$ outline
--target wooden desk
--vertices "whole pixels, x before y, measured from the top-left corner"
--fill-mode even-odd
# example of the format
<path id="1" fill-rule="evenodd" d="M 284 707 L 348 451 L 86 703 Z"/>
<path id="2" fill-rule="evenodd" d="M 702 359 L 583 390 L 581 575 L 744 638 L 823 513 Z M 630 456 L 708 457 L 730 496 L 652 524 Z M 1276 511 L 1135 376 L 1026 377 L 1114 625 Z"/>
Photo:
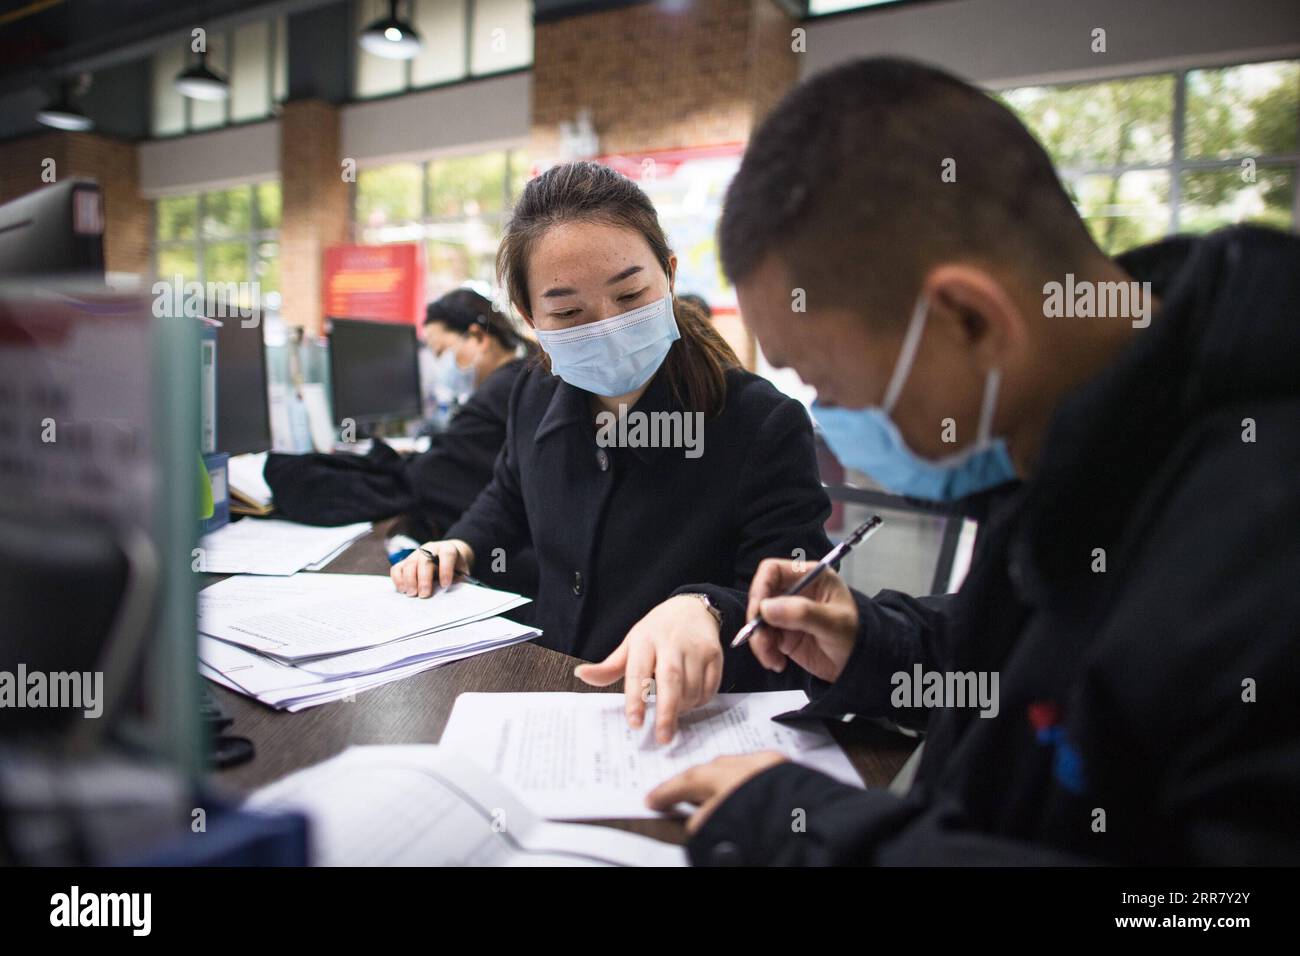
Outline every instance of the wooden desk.
<path id="1" fill-rule="evenodd" d="M 278 712 L 208 681 L 209 689 L 235 723 L 228 732 L 250 738 L 256 746 L 256 757 L 245 765 L 212 774 L 215 785 L 246 793 L 293 771 L 327 759 L 351 745 L 438 742 L 457 696 L 465 692 L 546 691 L 596 691 L 571 674 L 580 660 L 528 643 L 461 660 L 357 695 L 355 701 L 326 704 L 297 713 Z M 877 741 L 844 744 L 852 763 L 869 785 L 886 786 L 907 758 L 915 743 L 881 731 Z M 383 573 L 389 567 L 383 548 L 384 524 L 355 543 L 325 569 L 334 573 Z M 686 837 L 682 822 L 677 820 L 606 821 L 610 825 L 679 843 Z M 603 691 L 621 690 L 620 684 Z"/>

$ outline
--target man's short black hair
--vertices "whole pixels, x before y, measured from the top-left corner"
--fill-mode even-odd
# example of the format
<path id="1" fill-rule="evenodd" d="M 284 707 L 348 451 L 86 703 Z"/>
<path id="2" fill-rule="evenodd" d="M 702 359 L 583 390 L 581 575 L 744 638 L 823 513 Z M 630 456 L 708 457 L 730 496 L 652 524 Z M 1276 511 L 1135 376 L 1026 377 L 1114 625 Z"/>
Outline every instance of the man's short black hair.
<path id="1" fill-rule="evenodd" d="M 938 69 L 896 58 L 862 59 L 819 73 L 790 92 L 756 130 L 728 190 L 718 232 L 723 269 L 733 282 L 742 281 L 774 252 L 789 271 L 792 287 L 805 289 L 809 305 L 862 309 L 868 315 L 905 320 L 927 270 L 941 261 L 970 261 L 1043 282 L 1098 252 L 1043 148 L 1007 108 L 986 93 Z"/>

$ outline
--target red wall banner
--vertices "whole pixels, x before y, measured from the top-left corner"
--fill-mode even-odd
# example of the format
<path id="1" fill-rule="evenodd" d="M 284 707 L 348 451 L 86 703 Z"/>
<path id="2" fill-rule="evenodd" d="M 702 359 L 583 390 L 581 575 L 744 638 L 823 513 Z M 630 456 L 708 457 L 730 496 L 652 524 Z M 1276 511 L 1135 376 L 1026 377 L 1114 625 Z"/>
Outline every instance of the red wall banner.
<path id="1" fill-rule="evenodd" d="M 325 317 L 370 319 L 418 325 L 424 311 L 423 278 L 424 273 L 420 246 L 414 242 L 378 245 L 338 245 L 327 247 L 324 256 L 322 305 Z"/>

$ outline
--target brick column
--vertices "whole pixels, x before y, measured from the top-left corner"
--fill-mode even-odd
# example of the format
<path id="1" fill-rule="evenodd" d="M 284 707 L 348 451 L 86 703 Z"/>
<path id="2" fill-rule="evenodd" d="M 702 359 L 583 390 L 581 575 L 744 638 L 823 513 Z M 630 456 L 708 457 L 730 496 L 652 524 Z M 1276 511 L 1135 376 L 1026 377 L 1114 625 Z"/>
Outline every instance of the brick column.
<path id="1" fill-rule="evenodd" d="M 319 334 L 323 320 L 321 300 L 323 250 L 329 245 L 348 240 L 349 195 L 340 164 L 340 120 L 338 107 L 320 100 L 301 100 L 284 104 L 280 120 L 280 159 L 282 202 L 280 241 L 281 289 L 285 322 L 304 327 L 310 334 Z"/>
<path id="2" fill-rule="evenodd" d="M 744 141 L 757 121 L 797 79 L 797 66 L 790 33 L 796 22 L 770 0 L 695 0 L 686 9 L 673 13 L 656 4 L 642 4 L 541 23 L 535 27 L 531 154 L 544 163 L 558 154 L 559 122 L 573 119 L 581 108 L 589 108 L 604 152 L 631 152 Z"/>

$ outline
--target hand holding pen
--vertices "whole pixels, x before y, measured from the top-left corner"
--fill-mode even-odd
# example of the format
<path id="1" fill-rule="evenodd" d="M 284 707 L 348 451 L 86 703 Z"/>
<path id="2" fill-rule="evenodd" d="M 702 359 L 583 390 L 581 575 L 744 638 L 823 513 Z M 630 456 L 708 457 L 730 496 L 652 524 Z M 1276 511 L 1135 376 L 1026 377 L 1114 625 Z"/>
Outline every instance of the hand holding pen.
<path id="1" fill-rule="evenodd" d="M 870 536 L 884 523 L 879 516 L 873 516 L 810 569 L 806 561 L 768 559 L 761 563 L 752 580 L 748 608 L 749 623 L 737 635 L 731 646 L 748 642 L 760 663 L 769 670 L 783 672 L 789 659 L 820 680 L 834 681 L 840 675 L 856 640 L 859 616 L 852 594 L 834 569 L 853 547 Z"/>
<path id="2" fill-rule="evenodd" d="M 437 589 L 450 587 L 458 578 L 473 583 L 479 583 L 469 576 L 474 560 L 473 551 L 467 543 L 456 539 L 447 539 L 418 546 L 390 568 L 390 576 L 398 592 L 409 596 L 425 598 L 430 597 Z"/>

